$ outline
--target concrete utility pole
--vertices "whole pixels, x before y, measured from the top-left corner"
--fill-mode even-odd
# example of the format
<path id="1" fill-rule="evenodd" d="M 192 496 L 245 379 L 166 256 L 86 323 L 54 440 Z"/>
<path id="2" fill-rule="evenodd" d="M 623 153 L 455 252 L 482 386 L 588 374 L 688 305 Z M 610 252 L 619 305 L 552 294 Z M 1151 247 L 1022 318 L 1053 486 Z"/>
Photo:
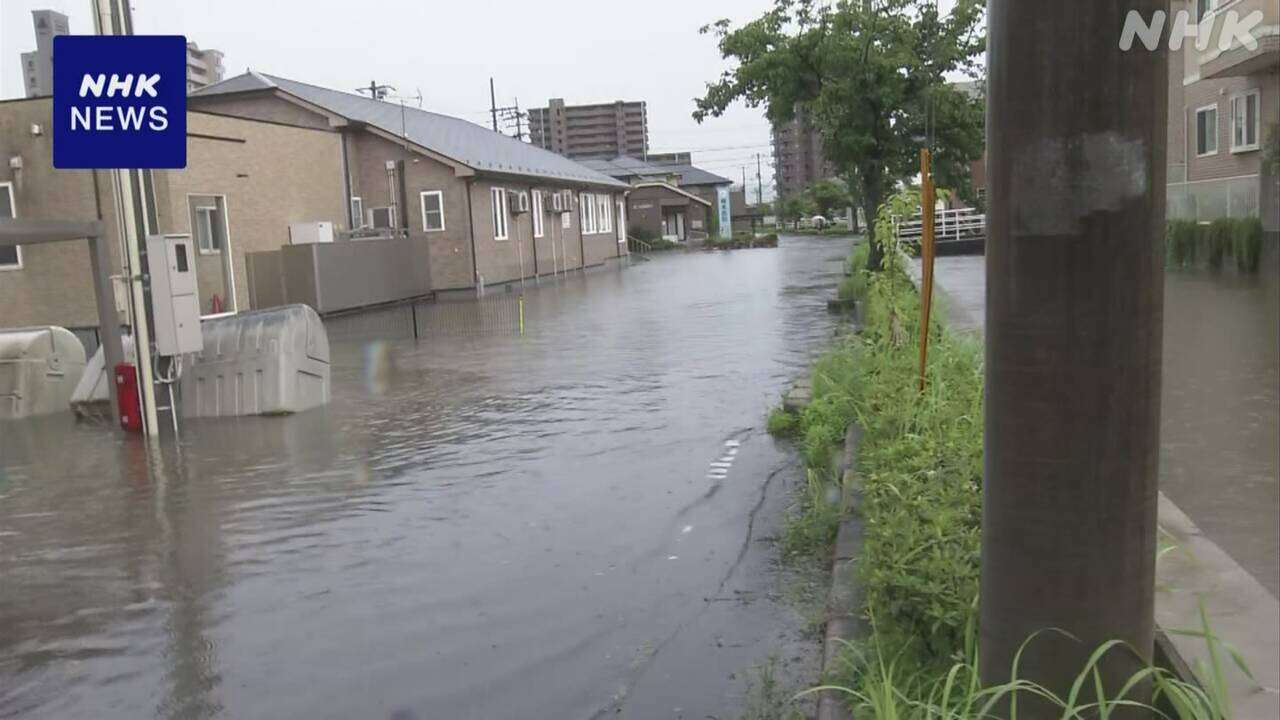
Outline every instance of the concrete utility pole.
<path id="1" fill-rule="evenodd" d="M 496 104 L 496 98 L 494 86 L 494 81 L 492 77 L 490 77 L 489 81 L 491 101 L 491 110 L 492 128 L 494 132 L 498 132 L 498 110 Z"/>
<path id="2" fill-rule="evenodd" d="M 1090 653 L 1106 640 L 1122 639 L 1148 660 L 1152 652 L 1162 320 L 1166 163 L 1167 49 L 1119 51 L 1119 35 L 1130 10 L 1147 19 L 1168 8 L 1168 0 L 1123 0 L 1111 3 L 1067 3 L 991 0 L 989 7 L 987 148 L 989 183 L 987 264 L 985 466 L 979 661 L 985 683 L 1008 682 L 1012 658 L 1029 635 L 1053 626 L 1072 633 L 1079 641 L 1042 632 L 1021 656 L 1020 675 L 1064 696 Z M 1104 686 L 1113 693 L 1140 664 L 1125 652 L 1115 652 L 1103 666 Z M 1022 699 L 1019 717 L 1038 718 L 1053 714 Z"/>
<path id="3" fill-rule="evenodd" d="M 757 167 L 757 204 L 758 206 L 762 204 L 762 185 L 761 162 L 760 153 L 756 153 Z M 744 189 L 744 200 L 745 198 L 745 187 Z"/>
<path id="4" fill-rule="evenodd" d="M 151 437 L 158 437 L 159 431 L 157 418 L 146 297 L 142 280 L 144 268 L 141 238 L 158 230 L 148 226 L 148 217 L 154 197 L 147 191 L 152 185 L 151 170 L 122 170 L 111 170 L 116 206 L 115 210 L 125 258 L 124 271 L 130 294 L 130 323 L 133 333 L 144 432 Z M 101 35 L 133 35 L 133 28 L 130 3 L 113 0 L 93 0 L 92 7 L 96 34 Z M 106 367 L 107 377 L 114 383 L 114 368 Z"/>

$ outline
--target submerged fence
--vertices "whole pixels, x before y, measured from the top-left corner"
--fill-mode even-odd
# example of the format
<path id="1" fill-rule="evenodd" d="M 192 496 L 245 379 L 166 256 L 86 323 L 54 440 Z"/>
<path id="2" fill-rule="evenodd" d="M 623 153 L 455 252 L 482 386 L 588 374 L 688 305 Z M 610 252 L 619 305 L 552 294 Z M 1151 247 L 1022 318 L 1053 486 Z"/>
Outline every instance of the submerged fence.
<path id="1" fill-rule="evenodd" d="M 414 339 L 518 334 L 522 331 L 523 305 L 527 300 L 518 292 L 497 291 L 478 298 L 438 301 L 420 300 L 348 312 L 324 317 L 324 323 L 332 341 L 352 341 L 372 339 Z"/>

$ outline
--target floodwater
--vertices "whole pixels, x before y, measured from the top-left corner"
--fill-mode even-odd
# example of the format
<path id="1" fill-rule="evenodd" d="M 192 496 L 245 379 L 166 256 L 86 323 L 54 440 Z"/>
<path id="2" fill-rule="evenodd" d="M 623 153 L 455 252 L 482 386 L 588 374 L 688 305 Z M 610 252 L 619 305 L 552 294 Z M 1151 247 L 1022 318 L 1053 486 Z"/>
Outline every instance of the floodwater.
<path id="1" fill-rule="evenodd" d="M 0 427 L 0 718 L 732 718 L 742 706 L 747 670 L 781 647 L 789 662 L 812 646 L 797 611 L 782 598 L 775 539 L 799 470 L 792 451 L 764 433 L 764 414 L 835 328 L 824 308 L 848 248 L 841 240 L 784 238 L 781 248 L 678 255 L 526 288 L 526 336 L 506 322 L 449 334 L 465 306 L 418 306 L 422 338 L 371 339 L 399 325 L 395 317 L 350 318 L 332 323 L 334 400 L 328 408 L 287 417 L 189 421 L 179 443 L 150 453 L 138 439 L 60 418 Z M 514 295 L 485 301 L 509 317 Z"/>
<path id="2" fill-rule="evenodd" d="M 1274 595 L 1280 596 L 1280 402 L 1280 261 L 1273 249 L 1265 255 L 1262 270 L 1256 275 L 1241 275 L 1228 268 L 1218 272 L 1206 270 L 1167 272 L 1164 313 L 1163 373 L 1160 488 L 1212 539 Z"/>

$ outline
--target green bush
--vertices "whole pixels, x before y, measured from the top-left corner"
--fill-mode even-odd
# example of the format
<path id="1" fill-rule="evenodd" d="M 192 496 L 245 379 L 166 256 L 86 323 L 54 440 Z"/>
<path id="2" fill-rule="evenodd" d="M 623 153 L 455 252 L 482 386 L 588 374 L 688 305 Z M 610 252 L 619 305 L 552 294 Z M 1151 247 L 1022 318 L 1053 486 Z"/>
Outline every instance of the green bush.
<path id="1" fill-rule="evenodd" d="M 1201 241 L 1209 267 L 1215 270 L 1221 269 L 1227 254 L 1232 245 L 1236 230 L 1236 222 L 1229 218 L 1220 218 L 1211 222 L 1203 234 Z"/>
<path id="2" fill-rule="evenodd" d="M 789 437 L 795 435 L 799 426 L 799 418 L 794 414 L 781 407 L 772 409 L 767 419 L 767 432 L 776 437 Z"/>
<path id="3" fill-rule="evenodd" d="M 1183 268 L 1188 267 L 1194 263 L 1200 228 L 1195 221 L 1187 220 L 1172 220 L 1167 223 L 1166 250 L 1167 266 L 1174 268 Z"/>
<path id="4" fill-rule="evenodd" d="M 1263 228 L 1260 218 L 1252 217 L 1236 221 L 1233 251 L 1239 271 L 1245 273 L 1257 273 L 1259 269 L 1263 236 Z"/>

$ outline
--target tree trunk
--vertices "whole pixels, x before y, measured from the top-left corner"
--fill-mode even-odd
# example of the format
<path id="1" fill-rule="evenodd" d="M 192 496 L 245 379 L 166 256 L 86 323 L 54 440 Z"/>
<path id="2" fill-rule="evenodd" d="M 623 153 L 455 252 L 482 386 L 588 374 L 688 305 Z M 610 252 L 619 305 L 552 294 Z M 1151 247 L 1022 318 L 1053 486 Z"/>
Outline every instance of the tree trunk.
<path id="1" fill-rule="evenodd" d="M 1113 3 L 1037 3 L 991 0 L 988 25 L 988 188 L 985 447 L 979 664 L 984 683 L 1007 683 L 1014 658 L 1031 634 L 1042 632 L 1022 651 L 1018 675 L 1064 697 L 1092 651 L 1105 641 L 1119 639 L 1137 653 L 1113 652 L 1101 664 L 1102 682 L 1112 694 L 1152 656 L 1163 284 L 1163 249 L 1166 172 L 1168 49 L 1119 51 L 1115 38 L 1130 10 L 1148 19 L 1169 8 L 1167 0 L 1125 0 Z M 1022 719 L 1057 717 L 1059 712 L 1024 697 L 1018 705 Z"/>
<path id="2" fill-rule="evenodd" d="M 866 215 L 868 223 L 865 242 L 869 243 L 869 249 L 867 265 L 868 270 L 874 272 L 880 271 L 883 267 L 883 253 L 877 241 L 875 216 L 882 201 L 876 192 L 868 191 L 864 200 L 863 210 Z"/>

